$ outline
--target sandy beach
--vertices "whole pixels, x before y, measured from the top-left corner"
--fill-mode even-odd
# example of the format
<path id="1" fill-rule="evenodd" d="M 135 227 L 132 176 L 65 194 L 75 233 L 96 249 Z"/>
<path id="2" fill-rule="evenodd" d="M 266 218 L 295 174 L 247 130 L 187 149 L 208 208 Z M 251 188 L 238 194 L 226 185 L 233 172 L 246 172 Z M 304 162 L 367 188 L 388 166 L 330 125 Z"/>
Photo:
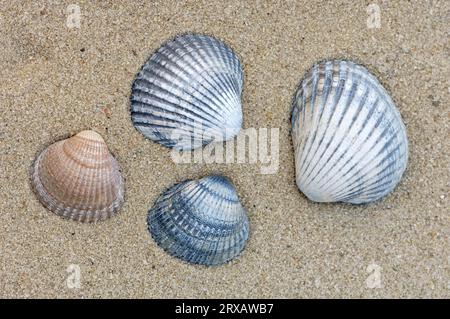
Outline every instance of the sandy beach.
<path id="1" fill-rule="evenodd" d="M 450 91 L 449 30 L 450 5 L 449 1 L 175 1 L 100 1 L 0 1 L 0 191 L 0 297 L 101 298 L 303 298 L 450 297 Z M 291 99 L 301 78 L 315 62 L 330 58 L 348 59 L 366 66 L 379 80 L 394 100 L 406 125 L 409 142 L 409 163 L 401 182 L 384 200 L 368 205 L 320 204 L 309 201 L 295 185 L 294 155 L 290 132 Z M 279 128 L 279 164 L 275 174 L 261 174 L 261 163 L 203 164 L 177 164 L 172 161 L 169 150 L 147 139 L 134 128 L 128 111 L 131 83 L 144 62 L 165 40 L 185 32 L 209 33 L 227 43 L 239 56 L 245 75 L 242 103 L 245 128 Z M 212 268 L 190 265 L 168 255 L 155 244 L 148 232 L 146 222 L 147 212 L 160 193 L 169 186 L 189 178 L 199 178 L 212 173 L 222 173 L 234 182 L 250 218 L 250 237 L 244 253 L 230 263 Z M 84 224 L 62 219 L 44 208 L 36 198 L 30 186 L 28 173 L 35 156 L 48 145 L 86 129 L 99 131 L 120 164 L 126 183 L 126 200 L 121 212 L 109 220 L 95 224 Z M 368 6 L 374 4 L 379 8 L 380 24 L 371 24 Z M 70 284 L 74 269 L 79 270 L 79 286 Z M 77 7 L 80 21 L 73 18 Z"/>

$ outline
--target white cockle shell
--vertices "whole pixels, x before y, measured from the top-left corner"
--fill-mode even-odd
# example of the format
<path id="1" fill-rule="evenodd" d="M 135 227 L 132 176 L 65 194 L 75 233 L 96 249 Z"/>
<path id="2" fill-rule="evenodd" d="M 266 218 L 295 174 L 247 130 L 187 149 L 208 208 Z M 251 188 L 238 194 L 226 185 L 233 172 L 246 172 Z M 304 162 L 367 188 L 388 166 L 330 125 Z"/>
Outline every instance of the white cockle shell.
<path id="1" fill-rule="evenodd" d="M 408 159 L 408 142 L 405 128 L 400 114 L 389 95 L 376 78 L 363 67 L 348 61 L 335 60 L 320 62 L 312 67 L 301 82 L 293 100 L 292 123 L 292 136 L 295 154 L 296 180 L 299 189 L 310 199 L 317 202 L 346 202 L 358 204 L 375 201 L 383 197 L 393 190 L 400 180 L 406 168 Z"/>

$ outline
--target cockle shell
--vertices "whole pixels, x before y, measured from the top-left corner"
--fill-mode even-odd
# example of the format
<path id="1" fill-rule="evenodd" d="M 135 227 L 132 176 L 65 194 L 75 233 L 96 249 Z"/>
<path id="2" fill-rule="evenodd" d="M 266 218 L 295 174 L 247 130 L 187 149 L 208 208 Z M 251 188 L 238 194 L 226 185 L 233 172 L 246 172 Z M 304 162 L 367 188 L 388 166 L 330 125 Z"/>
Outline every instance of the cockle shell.
<path id="1" fill-rule="evenodd" d="M 82 131 L 74 136 L 51 145 L 39 154 L 32 167 L 31 174 L 31 182 L 34 190 L 40 202 L 51 211 L 63 217 L 83 222 L 93 222 L 106 219 L 119 210 L 124 200 L 124 182 L 117 162 L 110 153 L 104 140 L 99 134 L 93 131 Z"/>
<path id="2" fill-rule="evenodd" d="M 243 83 L 243 73 L 239 59 L 227 45 L 212 37 L 204 35 L 185 34 L 165 43 L 150 57 L 136 77 L 132 86 L 131 101 L 131 116 L 134 126 L 147 137 L 167 147 L 183 150 L 188 150 L 200 147 L 214 141 L 222 141 L 227 140 L 237 135 L 242 125 L 241 95 Z"/>
<path id="3" fill-rule="evenodd" d="M 211 175 L 198 180 L 189 180 L 175 185 L 163 192 L 149 211 L 148 218 L 148 228 L 156 243 L 170 254 L 191 263 L 207 265 L 215 265 L 227 262 L 235 257 L 243 250 L 249 235 L 249 221 L 245 210 L 240 203 L 235 187 L 228 178 L 216 175 Z"/>
<path id="4" fill-rule="evenodd" d="M 292 125 L 292 135 L 295 153 L 296 181 L 299 188 L 309 199 L 318 202 L 347 202 L 357 204 L 375 201 L 385 196 L 395 188 L 406 168 L 408 159 L 408 144 L 406 132 L 401 116 L 389 95 L 375 77 L 363 67 L 348 61 L 335 60 L 318 63 L 309 71 L 301 82 L 293 100 Z"/>

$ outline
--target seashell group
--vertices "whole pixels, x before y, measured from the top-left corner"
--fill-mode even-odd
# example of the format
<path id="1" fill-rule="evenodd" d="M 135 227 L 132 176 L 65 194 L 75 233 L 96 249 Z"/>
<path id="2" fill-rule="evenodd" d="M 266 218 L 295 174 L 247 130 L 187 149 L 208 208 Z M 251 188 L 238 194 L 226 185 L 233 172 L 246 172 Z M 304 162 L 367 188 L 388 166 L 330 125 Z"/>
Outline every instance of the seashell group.
<path id="1" fill-rule="evenodd" d="M 191 150 L 202 146 L 214 141 L 222 141 L 227 140 L 237 135 L 242 125 L 241 95 L 243 83 L 243 74 L 240 61 L 231 49 L 224 43 L 212 37 L 204 35 L 187 34 L 177 37 L 165 43 L 150 57 L 136 77 L 132 86 L 131 101 L 131 116 L 134 126 L 148 138 L 168 147 L 183 150 Z"/>
<path id="2" fill-rule="evenodd" d="M 148 218 L 148 228 L 156 243 L 170 254 L 191 263 L 206 265 L 216 265 L 224 263 L 234 258 L 243 250 L 249 235 L 249 223 L 246 211 L 241 205 L 235 188 L 229 179 L 216 175 L 211 175 L 198 180 L 189 180 L 175 185 L 163 192 L 149 211 Z"/>
<path id="3" fill-rule="evenodd" d="M 119 210 L 124 200 L 124 183 L 120 172 L 118 163 L 110 153 L 104 140 L 99 134 L 93 131 L 82 131 L 74 136 L 51 145 L 39 154 L 32 167 L 31 174 L 31 182 L 34 190 L 40 202 L 51 211 L 63 217 L 82 222 L 94 222 L 106 219 Z"/>
<path id="4" fill-rule="evenodd" d="M 408 144 L 406 132 L 401 116 L 389 95 L 375 77 L 363 67 L 348 61 L 335 60 L 322 62 L 314 65 L 301 82 L 293 100 L 292 123 L 292 135 L 295 153 L 296 181 L 299 188 L 309 199 L 318 202 L 345 202 L 357 204 L 375 201 L 385 196 L 395 188 L 407 166 L 408 156 Z"/>

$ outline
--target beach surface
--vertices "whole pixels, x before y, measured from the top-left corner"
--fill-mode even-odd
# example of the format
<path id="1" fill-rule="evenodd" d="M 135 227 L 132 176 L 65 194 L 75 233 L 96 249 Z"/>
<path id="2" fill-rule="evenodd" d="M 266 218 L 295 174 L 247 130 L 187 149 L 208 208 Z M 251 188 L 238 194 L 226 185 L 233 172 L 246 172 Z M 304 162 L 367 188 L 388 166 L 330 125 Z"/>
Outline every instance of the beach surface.
<path id="1" fill-rule="evenodd" d="M 0 17 L 0 297 L 105 298 L 188 298 L 433 297 L 450 297 L 450 86 L 449 37 L 450 1 L 219 1 L 100 1 L 1 1 Z M 311 202 L 299 191 L 295 183 L 294 157 L 290 131 L 291 99 L 301 78 L 315 62 L 332 58 L 348 59 L 366 66 L 380 81 L 393 98 L 405 123 L 409 140 L 409 164 L 402 180 L 393 192 L 381 201 L 368 205 L 322 204 Z M 245 128 L 279 128 L 279 166 L 273 174 L 261 174 L 262 163 L 207 164 L 203 163 L 175 164 L 169 150 L 145 138 L 131 125 L 129 103 L 131 83 L 144 62 L 164 41 L 184 32 L 207 33 L 223 40 L 236 52 L 242 63 L 245 76 L 242 103 Z M 168 255 L 157 246 L 148 233 L 146 223 L 147 211 L 164 188 L 186 179 L 202 177 L 212 173 L 220 173 L 232 179 L 249 214 L 251 234 L 246 248 L 238 258 L 224 265 L 210 268 L 188 264 Z M 91 129 L 100 133 L 119 162 L 126 182 L 126 201 L 119 214 L 104 222 L 87 225 L 65 220 L 46 210 L 36 198 L 30 186 L 28 173 L 35 156 L 48 145 L 85 129 Z"/>

